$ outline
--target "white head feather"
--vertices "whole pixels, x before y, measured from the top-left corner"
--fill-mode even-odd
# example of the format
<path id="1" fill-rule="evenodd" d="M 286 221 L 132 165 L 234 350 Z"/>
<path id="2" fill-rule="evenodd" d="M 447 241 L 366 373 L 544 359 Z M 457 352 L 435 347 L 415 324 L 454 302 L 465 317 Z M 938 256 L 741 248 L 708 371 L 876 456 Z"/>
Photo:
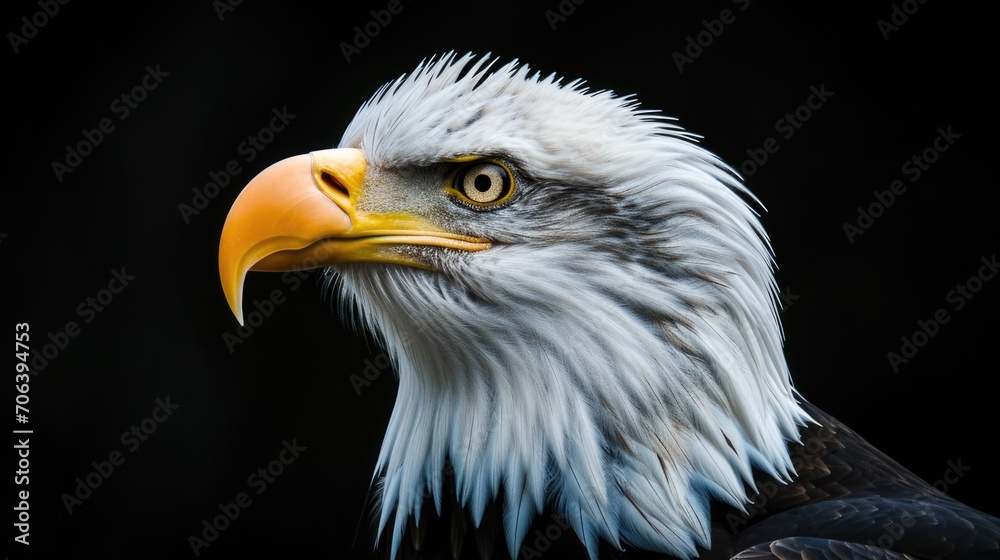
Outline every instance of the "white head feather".
<path id="1" fill-rule="evenodd" d="M 735 174 L 668 119 L 637 108 L 636 101 L 538 76 L 515 61 L 490 73 L 488 59 L 450 54 L 386 85 L 357 113 L 339 145 L 363 149 L 370 167 L 383 175 L 468 154 L 502 157 L 518 168 L 524 196 L 494 213 L 440 212 L 436 217 L 455 231 L 492 238 L 496 246 L 478 253 L 428 252 L 438 270 L 359 264 L 334 267 L 332 276 L 346 304 L 357 309 L 365 326 L 383 337 L 401 381 L 375 474 L 381 479 L 380 532 L 393 520 L 391 547 L 397 550 L 409 516 L 418 516 L 426 495 L 440 510 L 446 461 L 453 467 L 455 493 L 477 523 L 490 501 L 502 501 L 507 545 L 515 557 L 531 521 L 547 504 L 564 516 L 595 558 L 599 539 L 685 557 L 694 556 L 696 545 L 709 546 L 709 500 L 744 506 L 754 467 L 783 479 L 792 472 L 786 446 L 809 419 L 798 403 L 784 359 L 769 244 Z"/>

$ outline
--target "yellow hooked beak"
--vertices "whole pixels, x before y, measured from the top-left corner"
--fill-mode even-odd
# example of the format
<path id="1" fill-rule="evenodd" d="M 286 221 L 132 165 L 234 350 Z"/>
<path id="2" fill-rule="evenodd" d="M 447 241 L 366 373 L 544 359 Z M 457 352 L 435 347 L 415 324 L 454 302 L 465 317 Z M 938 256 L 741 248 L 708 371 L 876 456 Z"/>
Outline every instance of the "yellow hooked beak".
<path id="1" fill-rule="evenodd" d="M 292 157 L 274 164 L 263 171 L 248 184 L 234 202 L 222 231 L 219 254 L 220 275 L 225 296 L 238 321 L 243 324 L 242 302 L 244 278 L 248 270 L 267 271 L 302 270 L 349 262 L 379 262 L 427 268 L 426 264 L 397 250 L 398 246 L 409 245 L 435 246 L 472 252 L 487 249 L 492 245 L 488 240 L 446 232 L 419 217 L 402 213 L 373 213 L 358 211 L 358 204 L 365 182 L 366 162 L 363 152 L 357 149 L 331 149 Z"/>

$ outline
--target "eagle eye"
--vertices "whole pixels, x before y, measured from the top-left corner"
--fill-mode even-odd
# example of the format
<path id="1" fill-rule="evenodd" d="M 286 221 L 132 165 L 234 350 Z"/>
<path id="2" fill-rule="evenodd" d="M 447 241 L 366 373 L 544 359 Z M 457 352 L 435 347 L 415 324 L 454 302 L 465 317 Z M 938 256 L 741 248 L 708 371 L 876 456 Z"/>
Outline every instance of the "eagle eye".
<path id="1" fill-rule="evenodd" d="M 453 189 L 458 192 L 465 201 L 477 205 L 494 205 L 506 201 L 512 193 L 513 180 L 511 171 L 502 164 L 492 161 L 475 161 L 460 168 L 453 181 Z"/>

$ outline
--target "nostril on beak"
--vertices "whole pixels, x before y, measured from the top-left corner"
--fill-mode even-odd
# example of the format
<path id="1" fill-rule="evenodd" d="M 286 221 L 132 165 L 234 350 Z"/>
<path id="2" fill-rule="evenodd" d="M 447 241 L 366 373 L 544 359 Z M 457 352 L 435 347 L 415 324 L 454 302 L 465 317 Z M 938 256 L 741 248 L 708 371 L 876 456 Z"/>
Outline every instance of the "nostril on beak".
<path id="1" fill-rule="evenodd" d="M 320 179 L 326 187 L 348 199 L 350 199 L 350 192 L 334 175 L 324 169 L 320 175 Z"/>

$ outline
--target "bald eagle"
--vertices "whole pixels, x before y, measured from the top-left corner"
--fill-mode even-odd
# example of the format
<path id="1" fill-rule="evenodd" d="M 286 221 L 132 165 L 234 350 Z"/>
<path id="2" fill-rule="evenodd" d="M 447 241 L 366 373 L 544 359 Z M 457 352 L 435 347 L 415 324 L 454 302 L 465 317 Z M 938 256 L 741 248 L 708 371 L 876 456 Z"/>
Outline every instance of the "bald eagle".
<path id="1" fill-rule="evenodd" d="M 670 119 L 639 107 L 636 100 L 535 73 L 516 61 L 496 68 L 494 58 L 451 54 L 426 61 L 376 92 L 357 112 L 337 147 L 280 160 L 252 180 L 237 198 L 222 230 L 219 260 L 224 293 L 239 322 L 245 273 L 324 267 L 329 289 L 337 293 L 345 314 L 381 339 L 399 376 L 399 390 L 371 483 L 375 547 L 390 558 L 885 558 L 999 558 L 1000 521 L 936 490 L 802 397 L 793 386 L 783 353 L 770 245 L 754 210 L 759 205 L 734 171 Z"/>

